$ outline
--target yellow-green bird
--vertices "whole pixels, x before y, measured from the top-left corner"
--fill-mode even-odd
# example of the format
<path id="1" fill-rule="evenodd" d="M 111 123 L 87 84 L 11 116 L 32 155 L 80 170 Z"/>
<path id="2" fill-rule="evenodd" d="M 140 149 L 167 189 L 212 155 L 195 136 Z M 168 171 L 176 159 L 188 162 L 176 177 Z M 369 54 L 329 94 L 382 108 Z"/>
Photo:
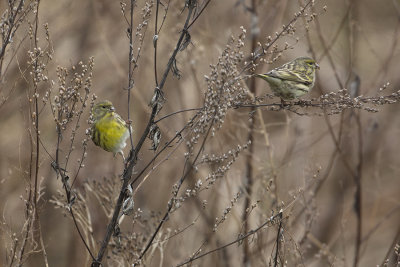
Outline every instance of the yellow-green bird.
<path id="1" fill-rule="evenodd" d="M 299 57 L 294 60 L 272 70 L 267 73 L 263 74 L 256 74 L 255 76 L 261 78 L 265 80 L 269 83 L 271 89 L 275 95 L 280 97 L 284 100 L 291 100 L 302 96 L 307 93 L 313 88 L 315 81 L 315 70 L 319 69 L 319 65 L 315 61 L 315 60 L 309 57 Z"/>
<path id="2" fill-rule="evenodd" d="M 126 141 L 129 136 L 129 129 L 127 124 L 115 111 L 113 104 L 110 101 L 106 100 L 93 105 L 92 114 L 94 121 L 92 128 L 92 139 L 95 145 L 99 146 L 105 150 L 109 152 L 113 152 L 114 156 L 118 153 L 122 155 L 123 159 L 125 160 L 124 156 L 123 151 L 126 145 Z"/>

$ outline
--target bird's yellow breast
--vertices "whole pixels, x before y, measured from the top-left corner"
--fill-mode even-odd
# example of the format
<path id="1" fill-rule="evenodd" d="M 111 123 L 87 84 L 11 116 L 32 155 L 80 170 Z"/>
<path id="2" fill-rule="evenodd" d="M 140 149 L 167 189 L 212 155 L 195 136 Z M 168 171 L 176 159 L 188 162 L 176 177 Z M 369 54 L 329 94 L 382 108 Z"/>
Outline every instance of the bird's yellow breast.
<path id="1" fill-rule="evenodd" d="M 129 134 L 128 129 L 123 121 L 115 116 L 114 112 L 112 112 L 107 114 L 93 125 L 93 133 L 92 138 L 95 144 L 101 147 L 107 151 L 116 153 L 121 151 L 125 146 L 125 141 Z"/>

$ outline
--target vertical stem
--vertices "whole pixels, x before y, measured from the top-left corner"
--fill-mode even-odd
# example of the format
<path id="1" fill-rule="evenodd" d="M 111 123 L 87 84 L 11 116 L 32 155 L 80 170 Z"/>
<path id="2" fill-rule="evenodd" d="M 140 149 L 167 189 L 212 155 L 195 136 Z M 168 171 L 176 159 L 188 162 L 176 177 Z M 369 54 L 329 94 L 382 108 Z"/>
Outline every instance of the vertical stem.
<path id="1" fill-rule="evenodd" d="M 32 222 L 33 228 L 33 242 L 40 244 L 44 259 L 45 263 L 45 266 L 48 266 L 48 261 L 46 252 L 41 234 L 41 230 L 39 214 L 37 206 L 38 202 L 38 176 L 39 168 L 40 146 L 40 142 L 39 137 L 40 133 L 39 128 L 39 112 L 38 101 L 39 95 L 38 88 L 38 84 L 40 80 L 39 75 L 39 61 L 41 56 L 40 51 L 38 45 L 38 38 L 39 10 L 40 0 L 37 0 L 36 5 L 35 23 L 35 27 L 33 35 L 34 41 L 35 57 L 33 75 L 33 79 L 34 93 L 33 97 L 35 117 L 34 116 L 35 124 L 35 138 L 36 144 L 35 151 L 36 149 L 35 168 L 34 182 L 33 203 L 32 201 L 33 215 L 32 213 L 33 218 Z"/>
<path id="2" fill-rule="evenodd" d="M 39 57 L 38 42 L 37 44 L 38 39 L 37 35 L 38 29 L 38 25 L 39 21 L 38 14 L 39 5 L 40 1 L 38 1 L 37 4 L 36 16 L 35 20 L 34 43 L 35 47 L 36 59 L 34 63 L 34 95 L 33 99 L 34 99 L 35 119 L 35 123 L 36 145 L 36 156 L 35 167 L 34 190 L 33 201 L 35 213 L 35 220 L 38 216 L 36 207 L 37 201 L 37 184 L 38 180 L 39 162 L 39 155 L 40 149 L 39 142 L 39 119 L 38 96 L 38 72 L 37 74 Z"/>
<path id="3" fill-rule="evenodd" d="M 248 212 L 251 206 L 251 202 L 253 179 L 253 166 L 252 164 L 254 148 L 254 137 L 255 119 L 254 117 L 255 107 L 252 107 L 250 113 L 253 117 L 249 122 L 249 130 L 247 139 L 249 140 L 249 151 L 246 157 L 246 166 L 245 177 L 246 181 L 245 188 L 246 196 L 242 218 L 244 225 L 244 233 L 249 232 L 250 228 L 247 211 Z M 251 0 L 251 35 L 252 33 L 251 51 L 255 51 L 257 44 L 257 37 L 258 27 L 257 23 L 258 19 L 256 11 L 256 0 Z M 243 266 L 248 265 L 250 260 L 250 249 L 248 241 L 245 240 L 243 248 Z M 250 80 L 250 91 L 254 96 L 256 89 L 255 79 L 253 76 Z"/>
<path id="4" fill-rule="evenodd" d="M 130 124 L 131 124 L 130 113 L 130 100 L 131 90 L 133 86 L 133 80 L 132 76 L 133 72 L 132 62 L 133 56 L 133 25 L 133 15 L 135 0 L 131 0 L 130 7 L 130 15 L 129 36 L 129 54 L 128 59 L 129 57 L 128 70 L 128 95 L 127 110 L 128 116 L 127 114 L 129 125 L 128 129 L 129 131 L 131 147 L 131 150 L 133 150 L 133 143 L 132 132 Z"/>
<path id="5" fill-rule="evenodd" d="M 359 265 L 360 254 L 362 239 L 362 178 L 363 156 L 363 140 L 361 118 L 361 113 L 353 110 L 351 110 L 351 114 L 353 115 L 356 122 L 355 126 L 357 131 L 358 150 L 357 154 L 358 158 L 358 162 L 355 169 L 354 180 L 356 189 L 354 199 L 354 207 L 357 219 L 356 226 L 355 251 L 353 266 L 355 267 Z M 359 6 L 357 0 L 351 2 L 349 6 L 349 11 L 350 45 L 350 58 L 349 56 L 350 64 L 350 69 L 353 69 L 353 67 L 357 54 L 356 55 L 358 40 L 358 31 L 354 29 L 354 24 L 358 21 L 359 17 Z M 360 83 L 356 84 L 357 88 L 352 92 L 355 96 L 359 94 L 360 88 Z M 348 81 L 350 80 L 351 72 L 350 72 Z"/>
<path id="6" fill-rule="evenodd" d="M 276 249 L 274 259 L 274 267 L 277 267 L 278 265 L 279 248 L 280 241 L 281 237 L 281 233 L 283 228 L 282 227 L 282 213 L 280 213 L 279 216 L 280 217 L 278 230 L 277 231 L 276 245 Z M 283 263 L 282 264 L 283 266 Z"/>
<path id="7" fill-rule="evenodd" d="M 153 41 L 154 49 L 154 76 L 157 89 L 158 88 L 158 84 L 157 69 L 157 51 L 158 33 L 158 18 L 159 10 L 160 0 L 157 0 L 156 8 L 156 12 L 155 25 Z"/>
<path id="8" fill-rule="evenodd" d="M 359 259 L 360 255 L 360 249 L 362 241 L 362 185 L 361 181 L 362 177 L 363 155 L 363 148 L 362 129 L 360 113 L 358 113 L 356 118 L 358 134 L 358 162 L 356 170 L 355 181 L 356 186 L 355 199 L 355 209 L 357 218 L 356 235 L 356 239 L 354 263 L 353 265 L 354 267 L 358 266 Z"/>

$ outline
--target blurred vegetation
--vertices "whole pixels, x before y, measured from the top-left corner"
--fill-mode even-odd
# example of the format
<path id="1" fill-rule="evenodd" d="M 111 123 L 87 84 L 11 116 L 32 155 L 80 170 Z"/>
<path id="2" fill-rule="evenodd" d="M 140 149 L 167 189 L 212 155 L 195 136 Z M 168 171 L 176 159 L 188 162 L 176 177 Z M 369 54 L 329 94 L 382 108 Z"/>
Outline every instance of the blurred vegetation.
<path id="1" fill-rule="evenodd" d="M 174 266 L 191 261 L 198 266 L 395 266 L 400 265 L 400 141 L 399 98 L 400 80 L 398 63 L 400 59 L 400 1 L 348 0 L 270 0 L 104 1 L 33 1 L 11 0 L 1 2 L 0 91 L 0 250 L 1 266 L 90 266 L 133 266 Z M 309 95 L 282 106 L 279 98 L 273 96 L 266 83 L 253 77 L 252 73 L 262 73 L 300 56 L 312 56 L 322 68 L 317 73 L 317 84 Z M 128 163 L 95 146 L 90 139 L 90 108 L 97 100 L 110 100 L 124 119 L 132 121 L 134 151 L 129 141 L 125 151 Z"/>

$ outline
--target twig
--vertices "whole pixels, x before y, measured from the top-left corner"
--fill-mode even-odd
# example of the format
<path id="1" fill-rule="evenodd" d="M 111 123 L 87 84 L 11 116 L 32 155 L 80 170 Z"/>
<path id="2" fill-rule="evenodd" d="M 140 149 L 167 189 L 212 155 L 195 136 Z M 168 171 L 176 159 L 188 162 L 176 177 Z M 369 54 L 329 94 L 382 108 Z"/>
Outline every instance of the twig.
<path id="1" fill-rule="evenodd" d="M 253 55 L 254 55 L 249 63 L 245 65 L 240 73 L 241 74 L 250 68 L 252 68 L 254 63 L 261 57 L 265 55 L 267 50 L 272 47 L 273 44 L 286 32 L 287 32 L 290 27 L 292 27 L 292 24 L 296 22 L 299 17 L 303 15 L 308 7 L 309 6 L 314 2 L 314 0 L 310 0 L 299 10 L 301 11 L 297 12 L 290 22 L 284 26 L 282 30 L 277 34 L 276 34 L 275 38 L 270 41 L 265 47 L 263 46 L 261 47 L 261 51 L 253 51 Z"/>
<path id="2" fill-rule="evenodd" d="M 171 211 L 174 206 L 174 199 L 176 198 L 180 188 L 186 178 L 191 171 L 191 168 L 185 172 L 186 167 L 188 163 L 188 157 L 185 161 L 183 169 L 183 174 L 179 180 L 175 190 L 174 189 L 174 194 L 173 196 L 168 203 L 168 208 L 162 219 L 154 232 L 152 236 L 149 240 L 145 248 L 141 253 L 139 257 L 139 260 L 141 260 L 145 254 L 152 244 L 153 241 L 159 231 L 164 223 L 167 219 Z M 192 162 L 196 162 L 200 155 L 200 154 L 204 147 L 207 139 L 213 126 L 213 123 L 211 123 L 200 147 L 197 154 Z"/>
<path id="3" fill-rule="evenodd" d="M 397 205 L 397 206 L 390 210 L 386 215 L 382 217 L 380 221 L 373 226 L 366 235 L 362 238 L 361 242 L 364 243 L 368 241 L 372 234 L 374 234 L 382 224 L 386 221 L 392 216 L 396 214 L 400 211 L 400 205 Z"/>
<path id="4" fill-rule="evenodd" d="M 12 235 L 13 240 L 13 244 L 12 253 L 10 256 L 10 260 L 9 267 L 12 267 L 15 259 L 16 257 L 16 251 L 18 243 L 18 239 L 17 239 L 13 236 Z"/>
<path id="5" fill-rule="evenodd" d="M 281 231 L 283 230 L 282 225 L 282 213 L 278 214 L 280 215 L 279 221 L 279 225 L 277 233 L 276 242 L 276 248 L 274 260 L 274 267 L 277 267 L 278 265 L 279 246 L 281 237 Z"/>
<path id="6" fill-rule="evenodd" d="M 199 12 L 194 18 L 190 24 L 188 25 L 187 29 L 189 29 L 196 21 L 201 15 L 211 1 L 212 0 L 207 0 L 207 1 Z"/>
<path id="7" fill-rule="evenodd" d="M 245 234 L 238 237 L 237 239 L 217 248 L 204 253 L 199 255 L 195 257 L 190 258 L 190 259 L 175 266 L 175 267 L 179 267 L 190 263 L 198 259 L 218 251 L 226 248 L 237 243 L 239 243 L 258 232 L 260 230 L 269 224 L 275 224 L 278 217 L 282 219 L 283 212 L 282 208 L 278 213 L 270 218 L 258 227 L 250 231 Z"/>
<path id="8" fill-rule="evenodd" d="M 81 232 L 76 219 L 74 215 L 73 208 L 72 204 L 73 200 L 71 193 L 71 188 L 68 183 L 69 177 L 65 175 L 65 170 L 62 170 L 59 166 L 57 162 L 54 162 L 54 168 L 57 173 L 57 176 L 60 175 L 66 195 L 67 200 L 68 204 L 69 205 L 67 209 L 69 212 L 71 216 L 74 223 L 76 229 L 83 243 L 91 258 L 94 260 L 95 258 L 83 236 L 82 232 Z"/>
<path id="9" fill-rule="evenodd" d="M 189 108 L 191 109 L 178 110 L 180 111 L 173 112 L 162 117 L 154 121 L 155 124 L 167 118 L 175 115 L 181 113 L 191 111 L 199 111 L 203 109 L 201 108 Z"/>
<path id="10" fill-rule="evenodd" d="M 130 185 L 133 187 L 133 186 L 137 180 L 141 178 L 141 177 L 146 171 L 155 161 L 161 153 L 165 151 L 168 147 L 170 147 L 173 142 L 177 139 L 182 139 L 182 134 L 186 129 L 190 127 L 199 114 L 199 112 L 193 116 L 189 123 L 186 124 L 181 130 L 176 133 L 174 137 L 169 140 L 162 148 L 157 151 L 157 152 L 149 162 L 143 168 L 136 176 L 132 181 Z"/>
<path id="11" fill-rule="evenodd" d="M 383 260 L 382 259 L 382 264 L 378 266 L 391 266 L 389 265 L 385 265 L 386 260 L 388 259 L 391 253 L 393 253 L 393 250 L 396 248 L 394 247 L 400 243 L 400 227 L 398 227 L 397 232 L 394 237 L 392 242 Z M 399 262 L 399 256 L 394 260 L 398 262 L 395 262 L 396 265 L 392 265 L 394 266 L 398 266 Z"/>
<path id="12" fill-rule="evenodd" d="M 23 238 L 22 244 L 19 252 L 18 259 L 18 264 L 17 266 L 21 267 L 23 264 L 23 258 L 25 254 L 25 250 L 29 235 L 29 234 L 31 230 L 32 222 L 32 218 L 31 216 L 27 218 L 26 225 L 25 235 Z M 26 209 L 28 212 L 28 207 Z"/>
<path id="13" fill-rule="evenodd" d="M 12 15 L 10 17 L 8 21 L 9 26 L 8 31 L 6 34 L 6 38 L 3 40 L 3 44 L 0 51 L 0 76 L 1 78 L 1 73 L 5 52 L 8 45 L 11 41 L 12 36 L 15 32 L 17 29 L 19 25 L 15 23 L 18 15 L 20 13 L 23 6 L 25 2 L 24 0 L 20 0 L 20 1 L 17 7 L 15 9 L 15 6 L 10 6 L 9 12 L 10 11 Z"/>

